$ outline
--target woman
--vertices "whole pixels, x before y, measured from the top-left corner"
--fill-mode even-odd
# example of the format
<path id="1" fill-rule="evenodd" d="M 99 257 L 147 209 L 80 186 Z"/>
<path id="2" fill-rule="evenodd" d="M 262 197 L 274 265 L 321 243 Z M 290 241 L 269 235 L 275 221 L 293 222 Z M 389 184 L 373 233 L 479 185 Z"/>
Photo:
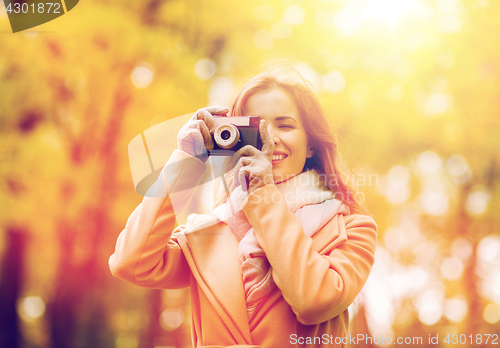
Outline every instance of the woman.
<path id="1" fill-rule="evenodd" d="M 226 174 L 230 195 L 209 215 L 190 215 L 187 225 L 179 226 L 172 235 L 176 222 L 170 192 L 193 186 L 206 169 L 204 151 L 213 147 L 212 133 L 215 127 L 213 116 L 226 114 L 230 109 L 213 107 L 199 110 L 181 130 L 178 137 L 178 147 L 162 171 L 155 190 L 164 190 L 163 197 L 146 197 L 132 214 L 118 239 L 115 252 L 108 262 L 114 276 L 141 286 L 153 288 L 174 288 L 191 287 L 192 311 L 192 338 L 194 346 L 303 347 L 340 347 L 347 343 L 349 317 L 347 309 L 364 285 L 373 263 L 376 239 L 376 225 L 372 218 L 358 214 L 363 209 L 353 198 L 354 191 L 343 181 L 341 163 L 334 138 L 320 104 L 308 84 L 295 70 L 277 67 L 252 77 L 233 101 L 230 115 L 250 115 L 262 118 L 259 128 L 263 146 L 260 150 L 248 145 L 237 152 L 235 168 Z M 181 207 L 190 199 L 184 195 L 175 204 Z"/>

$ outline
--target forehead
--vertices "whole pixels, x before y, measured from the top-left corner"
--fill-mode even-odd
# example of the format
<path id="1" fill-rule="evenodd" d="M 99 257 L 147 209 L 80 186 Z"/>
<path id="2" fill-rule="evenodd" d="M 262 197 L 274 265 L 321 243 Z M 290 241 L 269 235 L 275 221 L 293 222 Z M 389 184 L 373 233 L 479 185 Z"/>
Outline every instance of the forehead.
<path id="1" fill-rule="evenodd" d="M 299 121 L 299 112 L 293 100 L 287 92 L 279 88 L 273 88 L 256 92 L 248 98 L 245 104 L 245 115 L 259 116 L 265 118 L 283 116 L 290 116 Z"/>

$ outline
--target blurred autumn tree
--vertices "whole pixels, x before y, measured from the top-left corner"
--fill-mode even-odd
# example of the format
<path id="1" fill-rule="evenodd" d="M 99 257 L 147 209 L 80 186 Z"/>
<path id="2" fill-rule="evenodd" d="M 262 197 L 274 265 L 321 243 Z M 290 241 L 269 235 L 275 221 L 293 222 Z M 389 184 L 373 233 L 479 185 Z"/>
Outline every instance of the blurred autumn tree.
<path id="1" fill-rule="evenodd" d="M 500 333 L 496 325 L 500 317 L 500 252 L 498 211 L 500 51 L 500 3 L 486 0 L 435 0 L 241 1 L 179 0 L 135 2 L 85 0 L 65 16 L 27 33 L 10 34 L 5 11 L 0 13 L 0 209 L 2 261 L 0 291 L 3 299 L 0 331 L 3 341 L 21 347 L 151 347 L 155 345 L 190 346 L 188 292 L 140 289 L 111 278 L 107 262 L 126 219 L 141 199 L 133 190 L 127 155 L 127 143 L 136 135 L 155 124 L 211 104 L 227 103 L 241 78 L 252 72 L 256 66 L 271 59 L 293 57 L 299 70 L 311 81 L 339 134 L 345 157 L 361 185 L 365 185 L 366 205 L 379 225 L 379 247 L 377 262 L 364 297 L 353 311 L 352 332 L 399 337 L 457 334 Z"/>

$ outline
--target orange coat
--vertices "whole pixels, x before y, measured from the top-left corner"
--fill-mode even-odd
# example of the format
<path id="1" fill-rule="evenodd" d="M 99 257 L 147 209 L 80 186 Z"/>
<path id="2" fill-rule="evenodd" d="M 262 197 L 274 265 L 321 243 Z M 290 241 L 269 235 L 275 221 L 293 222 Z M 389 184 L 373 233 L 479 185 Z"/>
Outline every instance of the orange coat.
<path id="1" fill-rule="evenodd" d="M 347 309 L 364 285 L 373 265 L 376 240 L 376 225 L 372 218 L 363 215 L 349 214 L 349 209 L 343 205 L 339 213 L 311 237 L 304 235 L 300 220 L 287 209 L 286 203 L 275 185 L 269 185 L 252 192 L 243 204 L 243 208 L 272 267 L 272 275 L 277 287 L 264 299 L 249 322 L 246 309 L 244 289 L 238 254 L 238 240 L 226 224 L 208 216 L 198 216 L 188 225 L 172 235 L 176 221 L 170 197 L 146 197 L 129 218 L 125 228 L 118 237 L 115 253 L 109 258 L 109 266 L 114 276 L 140 286 L 161 289 L 191 287 L 192 325 L 192 340 L 195 347 L 219 347 L 236 346 L 261 347 L 336 347 L 335 340 L 347 336 L 349 317 Z M 168 177 L 162 172 L 164 180 L 176 178 L 168 187 L 181 187 L 189 173 L 198 173 L 206 167 L 201 161 L 184 157 L 185 161 L 175 169 L 177 177 L 170 170 Z"/>

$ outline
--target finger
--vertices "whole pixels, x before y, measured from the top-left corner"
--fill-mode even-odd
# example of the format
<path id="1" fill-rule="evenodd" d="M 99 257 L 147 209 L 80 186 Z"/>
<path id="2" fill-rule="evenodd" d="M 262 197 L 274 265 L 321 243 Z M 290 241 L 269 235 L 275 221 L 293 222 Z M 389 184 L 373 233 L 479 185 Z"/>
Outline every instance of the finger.
<path id="1" fill-rule="evenodd" d="M 231 166 L 235 166 L 238 163 L 240 163 L 242 158 L 247 157 L 253 157 L 257 155 L 258 155 L 259 150 L 258 150 L 254 147 L 250 145 L 247 145 L 235 152 L 231 160 Z"/>
<path id="2" fill-rule="evenodd" d="M 240 185 L 243 191 L 247 191 L 248 189 L 248 184 L 249 180 L 246 178 L 248 178 L 250 173 L 249 172 L 245 167 L 242 167 L 237 174 L 238 176 L 239 185 Z"/>
<path id="3" fill-rule="evenodd" d="M 242 157 L 240 161 L 243 167 L 246 166 L 251 165 L 252 161 L 252 158 L 248 157 Z"/>
<path id="4" fill-rule="evenodd" d="M 261 120 L 259 124 L 259 129 L 260 135 L 262 142 L 262 147 L 261 151 L 267 155 L 269 157 L 271 157 L 273 153 L 274 149 L 274 141 L 272 141 L 267 129 L 267 123 L 265 120 Z"/>
<path id="5" fill-rule="evenodd" d="M 212 137 L 208 128 L 205 122 L 201 120 L 198 120 L 197 123 L 198 128 L 201 133 L 202 134 L 206 150 L 209 151 L 213 150 L 214 146 Z"/>
<path id="6" fill-rule="evenodd" d="M 192 119 L 194 120 L 191 120 L 186 124 L 188 128 L 194 129 L 198 129 L 198 121 L 200 121 L 195 118 Z"/>
<path id="7" fill-rule="evenodd" d="M 211 106 L 204 109 L 211 113 L 209 114 L 216 115 L 224 115 L 228 113 L 230 108 L 218 106 Z"/>
<path id="8" fill-rule="evenodd" d="M 238 150 L 236 153 L 237 154 L 241 157 L 246 156 L 254 156 L 258 155 L 259 150 L 254 147 L 255 146 L 249 145 L 245 145 L 245 146 Z"/>
<path id="9" fill-rule="evenodd" d="M 199 120 L 203 120 L 206 124 L 208 127 L 210 133 L 214 133 L 213 132 L 216 126 L 216 123 L 211 113 L 205 109 L 201 109 L 197 111 L 197 119 Z"/>
<path id="10" fill-rule="evenodd" d="M 251 164 L 252 160 L 249 158 L 245 157 L 241 157 L 237 164 L 236 165 L 233 173 L 234 177 L 235 187 L 241 184 L 243 189 L 244 187 L 247 183 L 246 177 L 250 176 L 250 171 L 247 166 Z"/>
<path id="11" fill-rule="evenodd" d="M 256 188 L 261 186 L 260 183 L 261 181 L 259 177 L 255 177 L 254 179 L 253 177 L 249 184 L 249 188 L 250 187 Z"/>

